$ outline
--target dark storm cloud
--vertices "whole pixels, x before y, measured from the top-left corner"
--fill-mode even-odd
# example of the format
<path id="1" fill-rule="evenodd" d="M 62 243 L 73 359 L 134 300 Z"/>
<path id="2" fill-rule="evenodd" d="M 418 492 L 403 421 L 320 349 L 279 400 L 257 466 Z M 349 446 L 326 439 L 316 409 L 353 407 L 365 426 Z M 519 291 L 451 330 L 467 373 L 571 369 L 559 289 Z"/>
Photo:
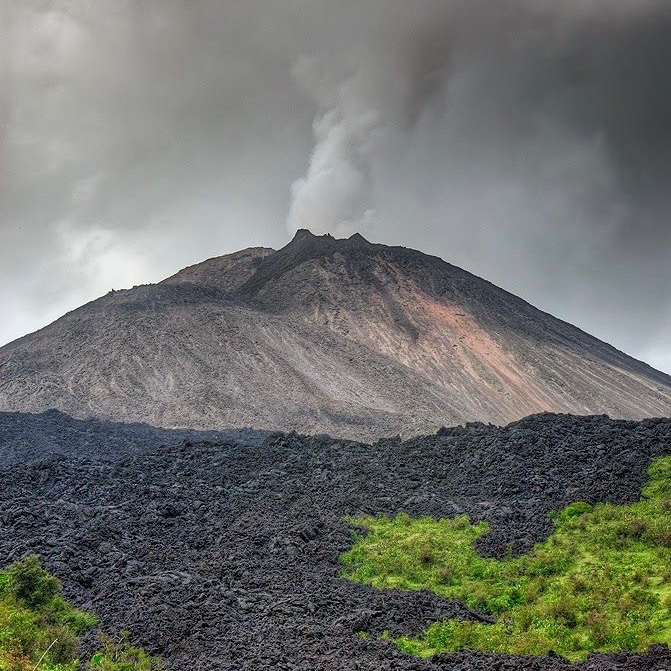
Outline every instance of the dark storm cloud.
<path id="1" fill-rule="evenodd" d="M 9 339 L 106 290 L 160 278 L 190 262 L 252 244 L 281 245 L 298 225 L 341 234 L 362 228 L 373 239 L 421 248 L 476 272 L 633 353 L 670 370 L 671 160 L 671 89 L 666 71 L 671 60 L 671 5 L 658 0 L 412 0 L 4 0 L 0 57 L 0 197 L 2 302 L 9 319 L 1 338 Z"/>
<path id="2" fill-rule="evenodd" d="M 507 274 L 509 287 L 626 349 L 643 356 L 648 342 L 668 352 L 671 266 L 671 90 L 664 73 L 671 58 L 671 6 L 657 3 L 621 7 L 611 3 L 584 3 L 580 13 L 528 12 L 526 21 L 517 14 L 489 25 L 486 40 L 477 40 L 458 49 L 461 59 L 446 84 L 438 113 L 428 114 L 423 131 L 425 156 L 416 155 L 417 163 L 433 166 L 423 174 L 440 174 L 436 189 L 422 189 L 423 198 L 433 200 L 432 218 L 442 209 L 448 224 L 445 247 L 456 237 L 473 248 L 464 258 L 476 270 L 497 280 Z M 458 160 L 444 159 L 456 151 Z M 517 270 L 509 271 L 517 258 Z"/>

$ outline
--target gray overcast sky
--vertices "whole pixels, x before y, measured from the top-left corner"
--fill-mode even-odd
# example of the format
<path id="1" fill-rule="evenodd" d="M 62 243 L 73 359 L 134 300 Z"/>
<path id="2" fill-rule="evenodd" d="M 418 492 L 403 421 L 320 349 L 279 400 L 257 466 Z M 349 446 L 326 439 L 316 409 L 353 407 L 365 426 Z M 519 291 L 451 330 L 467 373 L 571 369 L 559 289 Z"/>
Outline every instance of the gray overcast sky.
<path id="1" fill-rule="evenodd" d="M 343 235 L 358 229 L 371 240 L 414 247 L 460 265 L 663 370 L 671 372 L 671 84 L 671 4 L 666 0 L 165 0 L 0 0 L 0 344 L 31 331 L 110 289 L 157 281 L 186 265 L 252 245 L 283 246 L 297 227 Z"/>

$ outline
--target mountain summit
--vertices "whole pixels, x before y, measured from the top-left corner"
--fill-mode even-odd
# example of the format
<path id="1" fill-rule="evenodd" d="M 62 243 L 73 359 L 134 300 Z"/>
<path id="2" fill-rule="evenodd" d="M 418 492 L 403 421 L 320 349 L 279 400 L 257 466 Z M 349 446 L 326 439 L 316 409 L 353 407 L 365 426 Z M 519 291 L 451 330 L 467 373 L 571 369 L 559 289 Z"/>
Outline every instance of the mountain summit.
<path id="1" fill-rule="evenodd" d="M 53 407 L 80 418 L 90 416 L 126 421 L 140 421 L 164 427 L 220 428 L 232 426 L 330 433 L 346 437 L 368 439 L 396 433 L 407 435 L 432 431 L 441 426 L 476 420 L 501 424 L 544 411 L 632 418 L 671 415 L 671 378 L 490 283 L 437 258 L 413 250 L 370 243 L 358 234 L 342 240 L 301 230 L 283 249 L 251 248 L 186 268 L 160 283 L 111 293 L 70 313 L 44 329 L 0 348 L 0 410 L 39 412 Z"/>

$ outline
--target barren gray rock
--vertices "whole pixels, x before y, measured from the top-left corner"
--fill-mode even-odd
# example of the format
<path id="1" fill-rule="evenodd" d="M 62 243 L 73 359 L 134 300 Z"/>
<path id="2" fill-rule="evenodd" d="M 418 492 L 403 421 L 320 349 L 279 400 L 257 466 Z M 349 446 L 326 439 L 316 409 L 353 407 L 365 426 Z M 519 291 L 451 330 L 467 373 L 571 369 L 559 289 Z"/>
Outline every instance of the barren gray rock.
<path id="1" fill-rule="evenodd" d="M 343 241 L 299 231 L 294 240 L 279 252 L 257 247 L 190 267 L 159 284 L 114 292 L 70 313 L 49 326 L 0 349 L 0 410 L 38 413 L 54 407 L 79 418 L 95 417 L 174 428 L 218 429 L 236 427 L 332 434 L 355 439 L 370 439 L 397 434 L 408 436 L 434 431 L 442 425 L 477 420 L 502 424 L 536 412 L 606 413 L 619 419 L 671 415 L 671 378 L 483 280 L 437 258 L 404 248 L 370 244 L 359 235 Z"/>

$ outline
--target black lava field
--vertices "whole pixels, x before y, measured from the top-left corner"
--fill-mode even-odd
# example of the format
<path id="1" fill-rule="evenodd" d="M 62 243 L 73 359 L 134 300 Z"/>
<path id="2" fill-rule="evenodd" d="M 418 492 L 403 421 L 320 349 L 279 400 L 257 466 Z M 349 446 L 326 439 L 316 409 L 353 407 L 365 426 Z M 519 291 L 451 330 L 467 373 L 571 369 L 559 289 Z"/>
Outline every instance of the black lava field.
<path id="1" fill-rule="evenodd" d="M 3 422 L 4 461 L 0 474 L 0 556 L 4 565 L 34 551 L 64 583 L 67 596 L 77 605 L 99 614 L 105 631 L 130 630 L 134 641 L 164 658 L 171 671 L 237 670 L 320 671 L 579 669 L 671 670 L 671 650 L 657 645 L 644 654 L 596 655 L 575 666 L 558 657 L 528 658 L 466 652 L 424 660 L 407 656 L 389 643 L 375 639 L 376 633 L 418 633 L 433 621 L 450 617 L 475 618 L 464 606 L 424 593 L 380 591 L 341 579 L 339 555 L 351 546 L 351 530 L 342 520 L 343 516 L 374 513 L 446 516 L 465 511 L 475 520 L 487 520 L 493 530 L 480 543 L 482 553 L 500 555 L 511 545 L 516 553 L 525 551 L 552 531 L 547 513 L 577 500 L 631 503 L 639 497 L 651 458 L 671 452 L 671 420 L 615 421 L 606 417 L 534 416 L 502 428 L 477 424 L 442 430 L 436 435 L 408 440 L 385 439 L 372 446 L 318 436 L 243 433 L 217 437 L 203 443 L 143 427 L 134 440 L 132 428 L 98 424 L 89 432 L 84 422 L 70 424 L 59 415 L 57 438 L 36 441 L 43 446 L 22 463 L 16 460 L 17 436 L 47 430 L 32 415 Z M 62 454 L 49 454 L 54 439 Z M 361 630 L 372 634 L 370 641 L 357 635 Z"/>

